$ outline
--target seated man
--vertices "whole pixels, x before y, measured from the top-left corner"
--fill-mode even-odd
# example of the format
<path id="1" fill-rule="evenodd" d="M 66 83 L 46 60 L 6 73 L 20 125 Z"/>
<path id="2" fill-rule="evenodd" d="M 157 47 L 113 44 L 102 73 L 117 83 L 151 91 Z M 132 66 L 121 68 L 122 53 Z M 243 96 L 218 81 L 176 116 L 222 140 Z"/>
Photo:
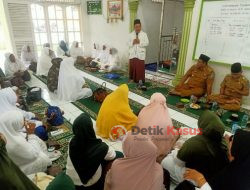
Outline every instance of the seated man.
<path id="1" fill-rule="evenodd" d="M 242 74 L 242 68 L 240 63 L 234 63 L 231 67 L 231 73 L 226 76 L 221 84 L 220 94 L 216 95 L 212 95 L 208 96 L 208 100 L 209 102 L 213 102 L 214 101 L 218 103 L 221 109 L 222 108 L 228 110 L 236 111 L 240 109 L 242 100 L 242 96 L 248 96 L 249 94 L 249 82 Z"/>
<path id="2" fill-rule="evenodd" d="M 191 67 L 183 77 L 180 82 L 170 94 L 175 95 L 177 95 L 183 97 L 187 97 L 193 95 L 199 97 L 200 97 L 206 94 L 210 95 L 212 91 L 212 87 L 214 79 L 214 73 L 213 69 L 209 66 L 207 64 L 210 59 L 208 56 L 201 54 L 197 63 Z"/>

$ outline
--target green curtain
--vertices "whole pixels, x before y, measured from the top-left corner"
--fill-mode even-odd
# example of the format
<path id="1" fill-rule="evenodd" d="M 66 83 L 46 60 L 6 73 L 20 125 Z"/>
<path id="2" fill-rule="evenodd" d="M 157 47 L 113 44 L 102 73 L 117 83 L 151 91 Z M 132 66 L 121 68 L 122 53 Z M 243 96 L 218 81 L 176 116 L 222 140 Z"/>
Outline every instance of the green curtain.
<path id="1" fill-rule="evenodd" d="M 130 32 L 132 32 L 134 28 L 133 24 L 135 19 L 136 19 L 137 15 L 138 6 L 139 4 L 139 0 L 129 0 L 128 3 L 129 3 L 130 19 Z"/>

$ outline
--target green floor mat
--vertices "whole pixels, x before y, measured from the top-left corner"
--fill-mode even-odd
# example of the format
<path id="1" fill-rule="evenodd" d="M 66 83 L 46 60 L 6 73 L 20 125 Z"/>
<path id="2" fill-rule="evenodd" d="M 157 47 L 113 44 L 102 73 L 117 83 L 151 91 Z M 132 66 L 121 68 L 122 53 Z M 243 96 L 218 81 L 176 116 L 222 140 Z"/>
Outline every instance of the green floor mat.
<path id="1" fill-rule="evenodd" d="M 93 98 L 94 97 L 88 97 L 90 98 L 81 99 L 75 102 L 72 103 L 80 109 L 83 110 L 91 115 L 92 118 L 96 119 L 98 114 L 99 108 L 100 110 L 101 105 L 100 103 L 95 101 Z M 135 114 L 136 114 L 140 111 L 143 106 L 135 101 L 129 100 L 131 109 L 132 109 Z M 86 82 L 92 90 L 93 91 L 94 91 L 101 86 L 100 85 L 88 79 L 85 79 Z M 113 91 L 109 90 L 107 91 L 110 93 Z"/>
<path id="2" fill-rule="evenodd" d="M 180 102 L 181 97 L 177 96 L 167 95 L 166 94 L 168 93 L 164 92 L 167 88 L 156 86 L 159 84 L 155 83 L 156 82 L 151 83 L 147 81 L 145 84 L 148 88 L 149 90 L 144 92 L 145 91 L 138 90 L 135 83 L 130 83 L 128 84 L 130 91 L 134 91 L 137 94 L 142 95 L 139 93 L 143 92 L 144 96 L 150 97 L 153 93 L 157 92 L 161 92 L 161 93 L 166 95 L 167 100 L 168 107 L 184 114 L 194 118 L 198 119 L 201 114 L 203 113 L 204 109 L 200 109 L 196 110 L 191 108 L 187 108 L 181 109 L 176 107 L 176 103 Z M 98 111 L 100 108 L 100 104 L 96 102 L 91 98 L 86 98 L 88 99 L 82 99 L 73 103 L 75 105 L 82 110 L 86 111 L 87 112 L 92 116 L 90 117 L 96 118 Z M 231 124 L 228 124 L 227 119 L 229 119 L 232 113 L 235 113 L 239 115 L 239 119 L 241 122 L 242 116 L 247 113 L 249 117 L 250 115 L 250 110 L 242 109 L 240 110 L 242 111 L 233 112 L 229 111 L 225 111 L 221 118 L 226 127 L 226 131 L 231 131 Z M 143 105 L 132 100 L 130 100 L 130 106 L 134 113 L 138 113 L 143 106 Z M 86 79 L 87 84 L 88 83 L 92 90 L 94 90 L 99 87 L 100 87 L 100 85 L 90 80 Z M 103 79 L 103 78 L 96 76 L 101 74 L 93 74 L 91 71 L 90 74 L 99 78 Z M 103 80 L 105 80 L 109 82 L 108 78 Z M 40 79 L 44 81 L 46 79 Z M 150 87 L 152 87 L 151 91 L 150 91 Z M 239 124 L 240 126 L 240 121 Z"/>
<path id="3" fill-rule="evenodd" d="M 54 136 L 54 137 L 49 134 L 49 139 L 57 141 L 61 146 L 62 147 L 58 150 L 62 153 L 62 156 L 57 160 L 53 162 L 53 165 L 55 165 L 59 166 L 64 169 L 66 165 L 67 159 L 67 153 L 69 140 L 71 139 L 73 135 L 72 132 L 72 126 L 68 120 L 64 119 L 64 124 L 59 127 L 59 128 L 64 130 L 64 133 Z M 28 108 L 30 112 L 32 112 L 38 116 L 39 118 L 43 118 L 44 116 L 45 111 L 48 107 L 49 105 L 46 101 L 42 99 L 40 101 L 28 104 Z M 25 97 L 28 86 L 25 86 L 22 88 L 21 95 Z"/>
<path id="4" fill-rule="evenodd" d="M 166 96 L 171 88 L 170 86 L 159 83 L 146 79 L 145 86 L 147 86 L 147 91 L 143 91 L 137 88 L 137 84 L 133 82 L 129 82 L 128 74 L 124 72 L 120 71 L 121 72 L 114 72 L 120 75 L 120 78 L 116 79 L 108 79 L 104 77 L 105 73 L 97 71 L 95 72 L 91 72 L 85 69 L 84 68 L 82 65 L 76 65 L 77 68 L 92 75 L 96 77 L 104 80 L 118 86 L 122 84 L 128 84 L 128 86 L 131 92 L 133 92 L 146 98 L 150 98 L 153 93 L 157 92 L 164 93 Z"/>

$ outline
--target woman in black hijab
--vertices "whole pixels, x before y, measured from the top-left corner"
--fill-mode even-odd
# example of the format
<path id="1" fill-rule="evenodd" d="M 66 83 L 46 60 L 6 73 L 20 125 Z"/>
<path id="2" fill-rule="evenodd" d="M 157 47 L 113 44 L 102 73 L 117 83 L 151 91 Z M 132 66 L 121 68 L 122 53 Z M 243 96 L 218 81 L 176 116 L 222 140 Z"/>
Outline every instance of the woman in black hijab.
<path id="1" fill-rule="evenodd" d="M 205 186 L 210 186 L 212 190 L 249 190 L 250 186 L 250 148 L 249 150 L 250 144 L 250 132 L 242 130 L 237 130 L 233 138 L 230 138 L 229 149 L 230 149 L 229 154 L 229 158 L 231 161 L 231 163 L 217 175 L 207 183 L 203 175 L 195 170 L 187 170 L 184 175 L 185 179 L 187 179 L 195 181 L 198 187 L 202 187 L 201 190 Z"/>
<path id="2" fill-rule="evenodd" d="M 77 190 L 80 189 L 103 190 L 104 181 L 105 177 L 103 172 L 107 164 L 107 161 L 113 160 L 121 155 L 120 153 L 116 152 L 110 147 L 101 140 L 96 138 L 95 132 L 93 128 L 93 124 L 91 119 L 89 115 L 83 112 L 73 123 L 73 132 L 74 136 L 71 141 L 69 145 L 69 154 L 66 168 L 67 168 L 66 172 L 72 179 L 75 185 Z"/>

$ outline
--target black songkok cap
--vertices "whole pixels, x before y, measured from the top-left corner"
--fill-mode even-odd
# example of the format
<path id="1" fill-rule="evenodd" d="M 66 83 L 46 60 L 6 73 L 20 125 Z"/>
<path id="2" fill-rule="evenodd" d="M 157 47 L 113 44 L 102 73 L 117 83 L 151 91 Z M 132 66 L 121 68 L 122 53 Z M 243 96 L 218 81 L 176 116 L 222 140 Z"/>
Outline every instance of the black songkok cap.
<path id="1" fill-rule="evenodd" d="M 242 71 L 241 63 L 237 63 L 239 62 L 235 63 L 231 66 L 231 72 L 234 73 L 238 73 Z"/>
<path id="2" fill-rule="evenodd" d="M 210 59 L 211 58 L 206 55 L 202 54 L 201 54 L 199 58 L 201 60 L 207 63 L 208 63 L 208 62 Z"/>
<path id="3" fill-rule="evenodd" d="M 135 19 L 134 21 L 134 25 L 138 24 L 142 24 L 141 23 L 140 19 Z"/>

